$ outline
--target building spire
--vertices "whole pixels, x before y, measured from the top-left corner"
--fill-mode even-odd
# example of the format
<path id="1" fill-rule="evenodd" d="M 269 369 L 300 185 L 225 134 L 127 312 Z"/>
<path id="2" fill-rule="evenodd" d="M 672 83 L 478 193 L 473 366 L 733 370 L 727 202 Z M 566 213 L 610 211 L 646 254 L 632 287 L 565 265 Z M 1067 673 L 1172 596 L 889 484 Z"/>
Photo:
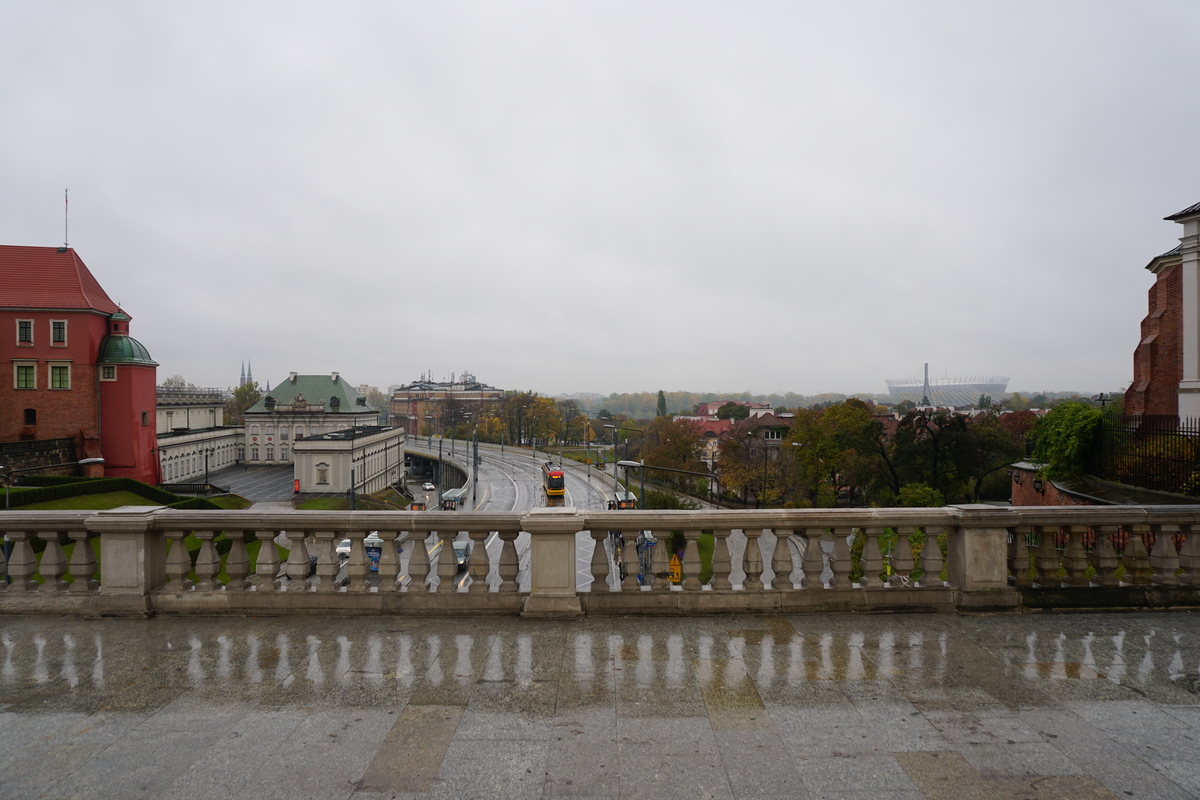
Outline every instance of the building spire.
<path id="1" fill-rule="evenodd" d="M 246 383 L 251 383 L 252 385 L 254 381 L 252 374 L 252 362 L 247 361 Z"/>
<path id="2" fill-rule="evenodd" d="M 240 379 L 238 385 L 240 387 L 245 385 L 246 381 L 245 361 L 241 362 L 241 368 Z"/>

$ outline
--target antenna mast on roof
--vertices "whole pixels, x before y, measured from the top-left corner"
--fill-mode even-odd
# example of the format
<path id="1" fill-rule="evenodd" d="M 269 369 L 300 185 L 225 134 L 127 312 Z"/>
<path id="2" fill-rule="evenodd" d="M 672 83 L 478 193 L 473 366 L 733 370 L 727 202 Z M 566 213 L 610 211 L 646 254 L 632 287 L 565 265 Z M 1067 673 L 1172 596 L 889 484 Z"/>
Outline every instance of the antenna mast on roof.
<path id="1" fill-rule="evenodd" d="M 68 189 L 64 189 L 64 250 L 69 248 L 69 222 L 68 213 L 69 209 L 68 196 Z"/>

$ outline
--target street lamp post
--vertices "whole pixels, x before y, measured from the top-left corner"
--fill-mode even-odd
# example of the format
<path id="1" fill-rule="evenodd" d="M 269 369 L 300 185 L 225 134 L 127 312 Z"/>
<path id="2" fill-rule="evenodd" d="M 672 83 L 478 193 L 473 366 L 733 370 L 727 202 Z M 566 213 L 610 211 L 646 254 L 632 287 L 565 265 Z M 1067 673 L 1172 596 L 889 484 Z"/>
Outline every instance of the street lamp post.
<path id="1" fill-rule="evenodd" d="M 607 423 L 604 427 L 613 429 L 614 445 L 614 460 L 615 458 L 616 436 L 616 430 L 625 431 L 631 433 L 635 433 L 642 437 L 642 447 L 643 451 L 645 438 L 644 432 L 637 429 L 620 427 Z M 645 475 L 644 470 L 641 473 L 641 495 L 639 498 L 639 509 L 644 509 L 645 485 Z M 626 440 L 626 456 L 628 460 L 628 437 Z M 628 476 L 626 471 L 626 488 L 628 491 Z M 646 457 L 643 452 L 642 457 Z M 629 462 L 633 464 L 638 462 Z"/>
<path id="2" fill-rule="evenodd" d="M 205 491 L 208 492 L 209 480 L 209 458 L 211 453 L 215 452 L 213 448 L 207 446 L 203 451 L 205 459 Z"/>
<path id="3" fill-rule="evenodd" d="M 642 474 L 644 486 L 644 474 L 646 469 L 650 469 L 705 477 L 716 482 L 717 488 L 717 499 L 716 508 L 720 509 L 720 483 L 719 479 L 715 474 L 698 472 L 658 466 L 647 465 L 643 462 L 625 460 L 618 463 L 618 466 L 624 467 L 627 475 L 628 468 L 633 467 L 638 467 Z"/>

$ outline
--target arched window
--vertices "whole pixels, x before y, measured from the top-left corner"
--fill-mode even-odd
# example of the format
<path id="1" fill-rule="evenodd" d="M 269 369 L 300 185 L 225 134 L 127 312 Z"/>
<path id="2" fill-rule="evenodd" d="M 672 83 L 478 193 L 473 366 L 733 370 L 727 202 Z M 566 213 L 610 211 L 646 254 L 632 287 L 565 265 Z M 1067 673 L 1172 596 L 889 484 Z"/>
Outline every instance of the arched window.
<path id="1" fill-rule="evenodd" d="M 260 431 L 259 430 L 259 426 L 254 424 L 251 428 L 251 434 L 254 435 L 258 435 Z"/>

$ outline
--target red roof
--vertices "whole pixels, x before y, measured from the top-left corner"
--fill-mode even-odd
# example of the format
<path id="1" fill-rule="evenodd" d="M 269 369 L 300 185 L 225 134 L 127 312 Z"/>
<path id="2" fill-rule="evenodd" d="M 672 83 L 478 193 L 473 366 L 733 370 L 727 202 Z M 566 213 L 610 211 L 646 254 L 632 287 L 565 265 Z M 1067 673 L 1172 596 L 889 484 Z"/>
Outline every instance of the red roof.
<path id="1" fill-rule="evenodd" d="M 120 311 L 72 248 L 62 251 L 53 247 L 41 247 L 0 245 L 0 308 L 91 309 L 111 314 Z"/>

